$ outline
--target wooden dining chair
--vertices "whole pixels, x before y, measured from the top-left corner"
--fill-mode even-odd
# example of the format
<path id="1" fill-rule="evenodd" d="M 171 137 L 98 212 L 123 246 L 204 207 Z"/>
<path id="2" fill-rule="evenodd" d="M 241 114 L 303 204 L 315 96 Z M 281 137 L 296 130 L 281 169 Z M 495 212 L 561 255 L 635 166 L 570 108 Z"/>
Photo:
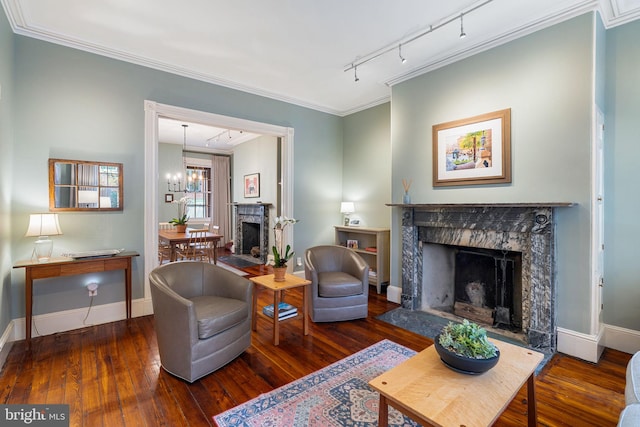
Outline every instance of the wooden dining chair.
<path id="1" fill-rule="evenodd" d="M 169 261 L 171 258 L 171 245 L 166 241 L 160 239 L 158 242 L 158 257 L 159 265 L 162 265 L 165 261 Z M 157 229 L 162 230 L 170 229 L 174 226 L 167 222 L 160 222 Z"/>
<path id="2" fill-rule="evenodd" d="M 187 230 L 190 234 L 189 242 L 187 244 L 176 247 L 176 254 L 179 259 L 195 260 L 202 261 L 213 262 L 214 258 L 212 250 L 212 243 L 205 238 L 209 230 L 199 229 Z"/>

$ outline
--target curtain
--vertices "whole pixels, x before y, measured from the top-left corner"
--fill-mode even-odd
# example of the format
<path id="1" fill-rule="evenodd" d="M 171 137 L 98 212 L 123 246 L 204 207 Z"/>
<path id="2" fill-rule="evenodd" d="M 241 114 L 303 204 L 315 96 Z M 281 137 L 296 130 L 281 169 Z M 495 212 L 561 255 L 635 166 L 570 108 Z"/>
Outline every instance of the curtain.
<path id="1" fill-rule="evenodd" d="M 213 156 L 212 187 L 214 200 L 212 204 L 212 210 L 211 215 L 212 221 L 211 225 L 215 225 L 219 226 L 219 233 L 223 236 L 222 241 L 222 245 L 231 240 L 232 236 L 230 213 L 230 170 L 229 157 L 225 156 Z"/>

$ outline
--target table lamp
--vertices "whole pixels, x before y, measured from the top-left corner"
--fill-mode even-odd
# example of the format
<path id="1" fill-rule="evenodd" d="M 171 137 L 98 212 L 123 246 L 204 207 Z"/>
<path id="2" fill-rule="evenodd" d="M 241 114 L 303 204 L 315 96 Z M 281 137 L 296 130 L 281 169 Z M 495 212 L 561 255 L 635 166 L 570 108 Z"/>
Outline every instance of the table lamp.
<path id="1" fill-rule="evenodd" d="M 355 212 L 354 202 L 341 202 L 340 212 L 345 215 L 344 221 L 344 225 L 347 226 L 349 225 L 349 219 L 350 221 L 349 215 Z"/>
<path id="2" fill-rule="evenodd" d="M 30 219 L 28 229 L 24 237 L 38 237 L 35 244 L 32 256 L 32 259 L 37 260 L 39 262 L 48 262 L 51 256 L 53 246 L 53 242 L 48 236 L 63 235 L 58 220 L 58 214 L 52 213 L 41 213 L 39 214 L 30 214 Z"/>

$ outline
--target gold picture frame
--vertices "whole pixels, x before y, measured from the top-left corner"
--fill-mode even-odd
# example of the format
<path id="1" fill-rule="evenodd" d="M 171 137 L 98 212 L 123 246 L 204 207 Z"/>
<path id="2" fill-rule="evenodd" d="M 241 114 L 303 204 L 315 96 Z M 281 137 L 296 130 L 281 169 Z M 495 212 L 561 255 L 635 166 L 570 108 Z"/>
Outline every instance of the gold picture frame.
<path id="1" fill-rule="evenodd" d="M 502 184 L 511 182 L 511 109 L 505 109 L 464 119 L 433 125 L 433 186 L 452 186 L 490 184 Z"/>

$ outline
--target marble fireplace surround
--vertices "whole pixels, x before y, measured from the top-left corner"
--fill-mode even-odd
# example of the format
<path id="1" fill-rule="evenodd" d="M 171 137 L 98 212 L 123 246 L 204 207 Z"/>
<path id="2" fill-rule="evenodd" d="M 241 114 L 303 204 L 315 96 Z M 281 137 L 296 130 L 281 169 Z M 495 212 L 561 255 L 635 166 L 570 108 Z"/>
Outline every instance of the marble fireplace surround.
<path id="1" fill-rule="evenodd" d="M 268 246 L 269 214 L 269 208 L 272 204 L 264 203 L 258 203 L 248 204 L 234 203 L 235 213 L 235 219 L 236 229 L 234 246 L 235 245 L 235 254 L 248 254 L 251 248 L 243 248 L 243 223 L 256 224 L 259 228 L 259 238 L 260 256 L 259 258 L 262 263 L 267 263 Z"/>
<path id="2" fill-rule="evenodd" d="M 556 323 L 554 233 L 553 213 L 555 208 L 572 206 L 572 203 L 516 203 L 510 204 L 408 204 L 394 205 L 402 208 L 402 289 L 401 302 L 404 309 L 421 310 L 423 278 L 430 273 L 423 271 L 423 243 L 430 243 L 522 252 L 522 329 L 528 346 L 545 351 L 555 352 L 557 334 Z"/>

